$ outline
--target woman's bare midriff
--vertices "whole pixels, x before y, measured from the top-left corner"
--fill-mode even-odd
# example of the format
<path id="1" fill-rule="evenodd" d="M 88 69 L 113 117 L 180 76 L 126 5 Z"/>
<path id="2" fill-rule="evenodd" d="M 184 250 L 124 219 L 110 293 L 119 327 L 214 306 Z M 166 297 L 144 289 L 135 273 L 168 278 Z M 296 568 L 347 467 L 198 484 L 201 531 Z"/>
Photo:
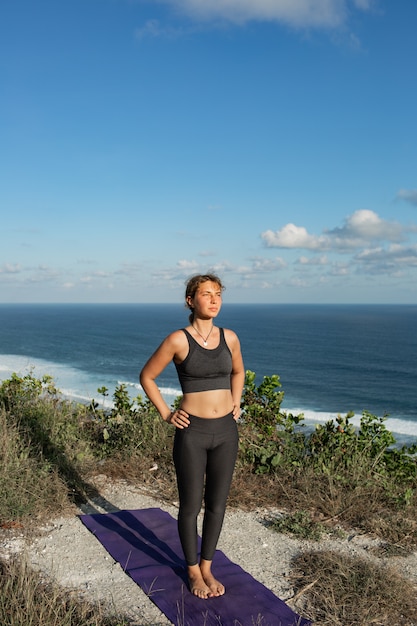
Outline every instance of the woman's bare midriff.
<path id="1" fill-rule="evenodd" d="M 225 416 L 233 410 L 233 405 L 232 396 L 230 390 L 224 389 L 205 391 L 201 392 L 184 394 L 181 404 L 181 408 L 189 414 L 204 418 L 211 419 Z"/>

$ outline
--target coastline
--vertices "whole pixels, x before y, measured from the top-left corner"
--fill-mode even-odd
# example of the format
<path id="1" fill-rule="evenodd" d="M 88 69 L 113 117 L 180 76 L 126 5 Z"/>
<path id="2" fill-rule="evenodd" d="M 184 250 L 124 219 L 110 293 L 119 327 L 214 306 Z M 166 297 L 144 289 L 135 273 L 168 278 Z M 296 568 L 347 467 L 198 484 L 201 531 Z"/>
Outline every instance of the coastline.
<path id="1" fill-rule="evenodd" d="M 69 363 L 52 361 L 24 354 L 0 354 L 0 382 L 8 378 L 15 372 L 19 375 L 23 376 L 31 374 L 39 378 L 43 375 L 51 376 L 63 397 L 84 404 L 88 404 L 93 400 L 110 409 L 112 405 L 111 397 L 114 390 L 120 384 L 126 385 L 129 395 L 133 398 L 138 395 L 145 397 L 139 381 L 135 382 L 128 378 L 117 378 L 112 375 L 95 373 L 81 369 Z M 306 430 L 314 429 L 316 424 L 323 424 L 330 420 L 335 420 L 339 414 L 343 416 L 351 409 L 326 410 L 306 407 L 301 403 L 293 401 L 283 382 L 284 399 L 281 407 L 283 411 L 297 415 L 303 412 Z M 399 413 L 395 415 L 389 414 L 384 422 L 385 426 L 395 437 L 398 445 L 411 445 L 417 443 L 417 406 L 416 413 L 410 418 Z M 174 371 L 161 384 L 161 390 L 168 404 L 172 404 L 181 391 L 176 384 L 176 375 Z M 106 386 L 109 391 L 106 400 L 98 394 L 97 389 Z M 350 419 L 353 425 L 358 426 L 362 414 L 356 411 L 354 417 Z M 381 413 L 376 417 L 384 417 Z"/>
<path id="2" fill-rule="evenodd" d="M 115 387 L 122 384 L 126 386 L 132 398 L 138 395 L 145 396 L 139 382 L 115 380 L 114 378 L 106 381 L 105 377 L 88 373 L 68 365 L 22 355 L 0 354 L 0 383 L 15 373 L 21 376 L 32 374 L 39 378 L 46 374 L 52 376 L 63 398 L 83 404 L 89 404 L 93 400 L 105 408 L 112 408 L 112 402 L 111 397 Z M 330 420 L 335 420 L 339 414 L 345 416 L 347 411 L 326 411 L 303 408 L 299 406 L 289 406 L 290 400 L 285 396 L 281 407 L 283 411 L 295 415 L 304 414 L 305 432 L 311 432 L 317 424 L 324 424 Z M 388 415 L 384 423 L 386 427 L 394 436 L 398 446 L 407 445 L 417 444 L 417 415 L 415 421 Z M 181 393 L 180 389 L 173 386 L 161 386 L 161 392 L 170 406 Z M 97 393 L 97 388 L 108 385 L 109 395 L 105 399 Z M 359 426 L 361 414 L 356 413 L 351 419 L 353 426 Z"/>

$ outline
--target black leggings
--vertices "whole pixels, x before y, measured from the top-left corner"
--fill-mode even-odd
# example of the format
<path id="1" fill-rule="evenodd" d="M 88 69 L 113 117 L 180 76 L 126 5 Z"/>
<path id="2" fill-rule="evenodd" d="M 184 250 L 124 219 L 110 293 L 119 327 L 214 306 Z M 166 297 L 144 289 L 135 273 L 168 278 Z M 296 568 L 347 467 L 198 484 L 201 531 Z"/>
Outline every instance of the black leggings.
<path id="1" fill-rule="evenodd" d="M 197 565 L 197 518 L 202 505 L 203 491 L 205 508 L 204 513 L 202 535 L 201 558 L 212 561 L 223 522 L 227 499 L 233 474 L 238 448 L 238 434 L 236 421 L 231 413 L 223 417 L 210 419 L 189 415 L 190 423 L 188 427 L 176 430 L 174 442 L 173 455 L 177 478 L 179 501 L 178 530 L 187 565 Z"/>

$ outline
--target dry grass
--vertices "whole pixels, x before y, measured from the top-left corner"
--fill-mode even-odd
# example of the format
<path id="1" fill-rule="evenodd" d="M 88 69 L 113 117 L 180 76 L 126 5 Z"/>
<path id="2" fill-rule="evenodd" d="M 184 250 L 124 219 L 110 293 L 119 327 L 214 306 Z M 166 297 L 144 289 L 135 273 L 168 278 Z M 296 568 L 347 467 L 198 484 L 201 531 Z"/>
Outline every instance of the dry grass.
<path id="1" fill-rule="evenodd" d="M 0 523 L 4 524 L 23 519 L 27 520 L 32 519 L 36 520 L 47 517 L 58 509 L 64 511 L 68 506 L 68 488 L 56 467 L 51 466 L 39 451 L 36 455 L 31 449 L 31 442 L 21 434 L 17 425 L 7 421 L 5 411 L 0 408 L 0 460 L 1 464 L 0 481 Z"/>
<path id="2" fill-rule="evenodd" d="M 347 529 L 356 528 L 379 538 L 390 544 L 397 545 L 408 551 L 414 550 L 417 545 L 417 498 L 407 506 L 396 510 L 392 503 L 387 502 L 386 495 L 382 487 L 356 486 L 355 490 L 332 488 L 331 479 L 305 471 L 299 472 L 282 471 L 274 475 L 260 475 L 252 474 L 243 465 L 236 469 L 229 500 L 230 505 L 248 510 L 257 507 L 278 507 L 291 512 L 303 510 L 311 511 L 313 519 L 320 523 L 324 523 L 330 528 L 336 525 Z"/>
<path id="3" fill-rule="evenodd" d="M 417 626 L 417 596 L 416 589 L 393 569 L 376 565 L 369 560 L 354 558 L 330 551 L 307 552 L 299 556 L 294 563 L 292 575 L 294 586 L 299 589 L 297 600 L 302 604 L 304 614 L 314 621 L 315 626 Z"/>
<path id="4" fill-rule="evenodd" d="M 2 626 L 126 626 L 128 622 L 119 617 L 109 615 L 108 610 L 96 604 L 94 605 L 82 599 L 78 593 L 65 592 L 57 587 L 43 580 L 40 575 L 34 572 L 23 561 L 11 560 L 9 561 L 0 561 L 0 622 Z"/>

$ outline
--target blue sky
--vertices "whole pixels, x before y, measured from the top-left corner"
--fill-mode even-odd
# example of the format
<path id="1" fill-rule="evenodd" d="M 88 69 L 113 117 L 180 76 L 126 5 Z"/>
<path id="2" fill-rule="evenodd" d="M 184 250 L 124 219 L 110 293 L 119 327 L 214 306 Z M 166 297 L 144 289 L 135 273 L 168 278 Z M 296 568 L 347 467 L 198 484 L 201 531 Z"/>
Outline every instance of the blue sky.
<path id="1" fill-rule="evenodd" d="M 226 284 L 225 298 L 232 302 L 417 303 L 417 87 L 415 63 L 417 56 L 417 2 L 411 0 L 74 0 L 2 0 L 0 20 L 0 225 L 0 302 L 175 302 L 182 299 L 185 278 L 196 272 L 217 271 Z"/>

